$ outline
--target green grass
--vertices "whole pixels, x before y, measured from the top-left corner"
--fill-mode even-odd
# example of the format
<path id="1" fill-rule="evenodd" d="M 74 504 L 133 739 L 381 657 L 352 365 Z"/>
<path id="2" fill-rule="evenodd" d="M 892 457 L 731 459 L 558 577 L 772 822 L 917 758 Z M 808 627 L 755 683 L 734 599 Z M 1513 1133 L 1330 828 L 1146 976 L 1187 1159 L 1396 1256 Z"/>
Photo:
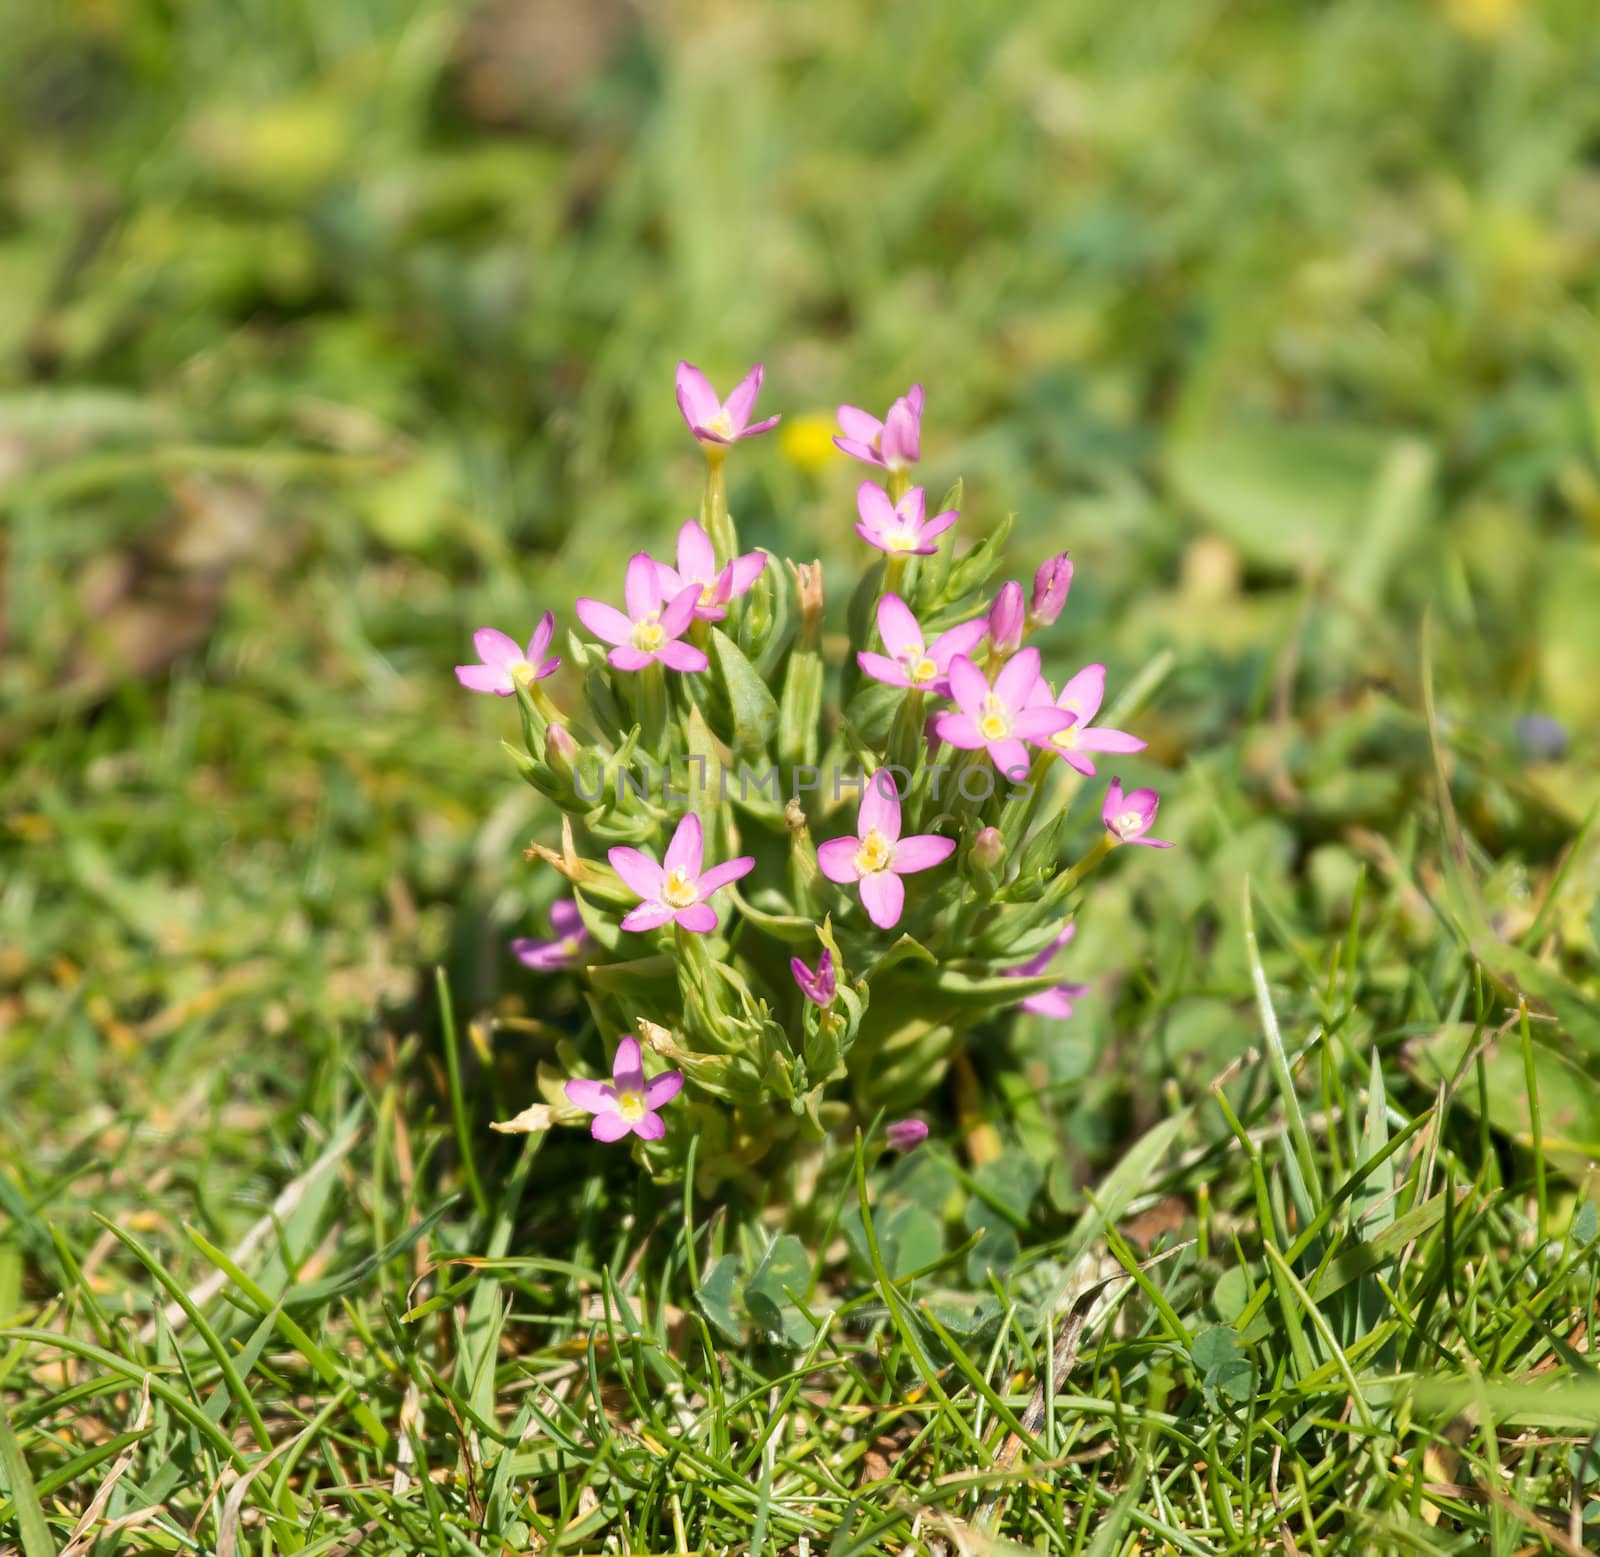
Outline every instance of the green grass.
<path id="1" fill-rule="evenodd" d="M 97 1552 L 911 1551 L 1509 1553 L 1600 1548 L 1597 1210 L 1600 1145 L 1600 681 L 1600 55 L 1587 5 L 1351 0 L 1330 4 L 1031 5 L 592 8 L 557 34 L 532 9 L 350 0 L 181 7 L 18 1 L 0 67 L 0 1550 Z M 1123 776 L 1160 782 L 1166 856 L 1118 861 L 1084 901 L 1070 972 L 1094 987 L 1069 1024 L 995 1027 L 935 1115 L 934 1141 L 897 1165 L 840 1139 L 803 1182 L 655 1185 L 575 1132 L 523 1142 L 488 1130 L 535 1099 L 535 1067 L 584 1022 L 576 991 L 531 979 L 503 951 L 556 893 L 521 853 L 554 826 L 504 758 L 508 713 L 455 687 L 470 630 L 607 590 L 633 545 L 662 546 L 695 503 L 699 468 L 670 396 L 680 354 L 725 380 L 759 356 L 788 420 L 927 384 L 929 485 L 964 475 L 971 526 L 1017 511 L 1017 567 L 1070 545 L 1079 574 L 1047 658 L 1108 661 L 1152 746 Z M 746 537 L 844 568 L 855 471 L 811 456 L 803 428 L 740 459 L 731 498 Z M 753 1274 L 815 1319 L 798 1345 L 762 1335 L 733 1288 Z M 1567 754 L 1531 755 L 1519 718 L 1559 718 Z"/>

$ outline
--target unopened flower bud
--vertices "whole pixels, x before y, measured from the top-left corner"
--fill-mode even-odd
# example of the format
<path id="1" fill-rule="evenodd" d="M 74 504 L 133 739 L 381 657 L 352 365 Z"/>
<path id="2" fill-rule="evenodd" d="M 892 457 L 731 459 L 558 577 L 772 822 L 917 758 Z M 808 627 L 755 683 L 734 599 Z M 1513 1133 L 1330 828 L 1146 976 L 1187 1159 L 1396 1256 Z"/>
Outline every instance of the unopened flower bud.
<path id="1" fill-rule="evenodd" d="M 545 731 L 545 746 L 546 760 L 559 771 L 570 774 L 581 754 L 581 749 L 569 731 L 560 723 L 550 723 Z"/>
<path id="2" fill-rule="evenodd" d="M 1049 626 L 1057 620 L 1065 604 L 1073 577 L 1073 565 L 1068 554 L 1064 552 L 1043 562 L 1036 572 L 1029 615 L 1036 626 Z"/>
<path id="3" fill-rule="evenodd" d="M 925 1122 L 915 1119 L 906 1119 L 892 1122 L 886 1126 L 885 1133 L 889 1147 L 902 1152 L 908 1152 L 922 1143 L 929 1135 L 929 1127 Z"/>
<path id="4" fill-rule="evenodd" d="M 1013 654 L 1021 645 L 1024 623 L 1023 595 L 1020 584 L 1009 580 L 1000 590 L 991 607 L 988 618 L 988 629 L 993 652 L 1002 655 Z"/>
<path id="5" fill-rule="evenodd" d="M 1006 848 L 1003 836 L 999 830 L 991 825 L 981 830 L 973 842 L 970 858 L 976 867 L 991 872 L 997 869 L 1005 858 Z"/>

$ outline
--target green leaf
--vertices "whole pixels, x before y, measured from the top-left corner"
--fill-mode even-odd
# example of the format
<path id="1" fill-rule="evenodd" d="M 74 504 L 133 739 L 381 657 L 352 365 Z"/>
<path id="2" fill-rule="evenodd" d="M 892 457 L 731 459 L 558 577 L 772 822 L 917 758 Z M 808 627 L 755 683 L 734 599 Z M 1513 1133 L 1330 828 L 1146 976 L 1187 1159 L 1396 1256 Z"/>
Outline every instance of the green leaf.
<path id="1" fill-rule="evenodd" d="M 937 1262 L 944 1252 L 944 1237 L 941 1223 L 934 1215 L 914 1203 L 901 1207 L 879 1222 L 880 1245 L 889 1273 L 897 1280 Z"/>
<path id="2" fill-rule="evenodd" d="M 1411 1044 L 1407 1054 L 1408 1064 L 1430 1085 L 1453 1081 L 1466 1063 L 1454 1100 L 1478 1117 L 1486 1115 L 1491 1126 L 1527 1150 L 1532 1148 L 1532 1120 L 1522 1055 L 1516 1047 L 1492 1042 L 1481 1055 L 1489 1096 L 1480 1095 L 1476 1065 L 1467 1063 L 1475 1044 L 1475 1030 L 1465 1023 L 1446 1026 L 1432 1036 Z M 1539 1043 L 1531 1045 L 1540 1105 L 1545 1158 L 1580 1183 L 1600 1152 L 1600 1076 Z"/>
<path id="3" fill-rule="evenodd" d="M 917 1205 L 942 1222 L 953 1197 L 960 1193 L 960 1180 L 945 1155 L 937 1150 L 924 1149 L 901 1156 L 884 1177 L 883 1192 L 886 1197 L 896 1197 Z"/>
<path id="4" fill-rule="evenodd" d="M 811 1261 L 800 1241 L 791 1235 L 783 1235 L 773 1241 L 743 1292 L 745 1305 L 753 1320 L 772 1336 L 796 1345 L 806 1344 L 813 1335 L 813 1328 L 796 1306 L 795 1299 L 803 1299 L 810 1283 Z"/>
<path id="5" fill-rule="evenodd" d="M 1031 1206 L 1044 1182 L 1044 1170 L 1022 1149 L 1010 1149 L 1000 1156 L 979 1166 L 971 1177 L 978 1192 L 969 1204 L 965 1219 L 967 1227 L 974 1228 L 993 1220 L 993 1208 L 997 1208 L 1013 1222 L 1019 1224 L 1026 1222 Z"/>
<path id="6" fill-rule="evenodd" d="M 1191 1349 L 1191 1355 L 1197 1368 L 1203 1373 L 1215 1367 L 1235 1360 L 1239 1355 L 1239 1337 L 1232 1327 L 1219 1327 L 1206 1328 L 1195 1335 Z"/>
<path id="7" fill-rule="evenodd" d="M 1584 1200 L 1578 1208 L 1573 1218 L 1570 1231 L 1573 1242 L 1580 1246 L 1586 1246 L 1600 1236 L 1600 1209 L 1593 1200 Z"/>
<path id="8" fill-rule="evenodd" d="M 10 1494 L 15 1521 L 25 1557 L 56 1557 L 57 1548 L 49 1532 L 35 1486 L 25 1458 L 6 1417 L 3 1400 L 0 1400 L 0 1467 Z"/>
<path id="9" fill-rule="evenodd" d="M 1020 1244 L 1015 1230 L 1008 1225 L 1003 1224 L 986 1231 L 968 1255 L 966 1263 L 966 1272 L 969 1283 L 976 1287 L 982 1285 L 991 1273 L 997 1277 L 1003 1278 L 1020 1255 Z"/>
<path id="10" fill-rule="evenodd" d="M 726 694 L 731 716 L 730 744 L 737 755 L 749 758 L 765 755 L 778 727 L 779 709 L 772 692 L 736 644 L 719 629 L 711 627 L 713 655 L 722 689 Z"/>
<path id="11" fill-rule="evenodd" d="M 847 631 L 853 649 L 869 649 L 875 629 L 874 610 L 883 582 L 886 563 L 881 559 L 866 569 L 853 591 L 847 610 Z M 847 694 L 854 681 L 855 662 L 852 656 L 845 663 L 845 686 Z"/>
<path id="12" fill-rule="evenodd" d="M 725 1255 L 713 1263 L 706 1272 L 696 1292 L 696 1300 L 708 1319 L 725 1338 L 737 1344 L 743 1340 L 743 1328 L 734 1311 L 733 1302 L 738 1260 L 734 1255 Z"/>
<path id="13" fill-rule="evenodd" d="M 938 599 L 929 601 L 930 612 L 955 603 L 967 595 L 983 589 L 1002 565 L 1004 548 L 1014 522 L 1014 516 L 1009 514 L 997 522 L 982 542 L 958 562 L 953 564 Z"/>
<path id="14" fill-rule="evenodd" d="M 1362 1183 L 1353 1199 L 1354 1220 L 1366 1236 L 1378 1235 L 1393 1223 L 1395 1216 L 1395 1171 L 1392 1157 L 1382 1162 Z M 1378 1050 L 1371 1053 L 1368 1105 L 1362 1145 L 1362 1161 L 1369 1161 L 1381 1155 L 1388 1144 L 1387 1102 Z"/>

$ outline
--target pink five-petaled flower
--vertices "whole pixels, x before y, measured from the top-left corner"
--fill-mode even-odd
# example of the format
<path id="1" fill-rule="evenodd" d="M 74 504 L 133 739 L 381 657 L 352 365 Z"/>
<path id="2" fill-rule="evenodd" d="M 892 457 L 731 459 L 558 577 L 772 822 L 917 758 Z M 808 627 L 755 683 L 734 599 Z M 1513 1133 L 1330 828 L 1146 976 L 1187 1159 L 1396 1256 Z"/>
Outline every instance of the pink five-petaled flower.
<path id="1" fill-rule="evenodd" d="M 956 849 L 956 841 L 931 834 L 900 838 L 901 804 L 890 775 L 881 771 L 870 779 L 857 814 L 858 835 L 833 839 L 818 846 L 818 863 L 824 875 L 838 884 L 859 883 L 860 899 L 874 925 L 884 929 L 893 927 L 902 915 L 905 894 L 901 876 L 932 868 L 947 858 Z"/>
<path id="2" fill-rule="evenodd" d="M 930 646 L 925 644 L 923 632 L 911 610 L 899 596 L 890 592 L 880 601 L 877 610 L 878 629 L 888 655 L 860 651 L 856 657 L 864 674 L 886 685 L 930 690 L 940 695 L 948 695 L 948 669 L 955 654 L 970 654 L 984 637 L 988 625 L 982 617 L 944 631 Z"/>
<path id="3" fill-rule="evenodd" d="M 819 1006 L 826 1007 L 832 1003 L 836 992 L 837 983 L 831 950 L 824 948 L 814 973 L 798 956 L 791 959 L 791 972 L 802 993 L 810 1000 Z"/>
<path id="4" fill-rule="evenodd" d="M 883 487 L 869 480 L 859 487 L 857 498 L 859 521 L 855 527 L 858 534 L 870 544 L 890 555 L 932 555 L 937 549 L 935 540 L 957 521 L 959 513 L 952 509 L 927 519 L 925 493 L 922 488 L 912 488 L 894 505 Z"/>
<path id="5" fill-rule="evenodd" d="M 953 747 L 969 750 L 986 749 L 1000 773 L 1015 780 L 1028 772 L 1029 760 L 1024 742 L 1042 744 L 1072 721 L 1071 715 L 1052 706 L 1029 705 L 1038 685 L 1040 658 L 1037 649 L 1028 648 L 1012 656 L 1001 669 L 992 685 L 971 659 L 959 655 L 951 661 L 949 676 L 952 696 L 959 711 L 940 714 L 934 723 L 937 735 Z"/>
<path id="6" fill-rule="evenodd" d="M 1063 983 L 1027 997 L 1018 1003 L 1023 1011 L 1065 1020 L 1072 1015 L 1072 1000 L 1088 993 L 1089 985 Z M 1076 928 L 1075 923 L 1068 923 L 1062 931 L 1042 950 L 1027 962 L 1006 971 L 1012 977 L 1033 977 L 1044 971 L 1058 951 L 1074 938 Z"/>
<path id="7" fill-rule="evenodd" d="M 714 548 L 706 532 L 697 521 L 690 519 L 680 528 L 677 545 L 677 568 L 657 563 L 663 598 L 673 601 L 686 586 L 695 585 L 700 590 L 693 614 L 701 620 L 716 621 L 726 618 L 728 600 L 745 594 L 764 570 L 767 560 L 766 554 L 758 551 L 735 558 L 719 571 L 716 566 Z"/>
<path id="8" fill-rule="evenodd" d="M 929 1127 L 925 1122 L 912 1118 L 890 1122 L 885 1129 L 886 1140 L 890 1148 L 903 1152 L 909 1152 L 922 1143 L 929 1135 Z"/>
<path id="9" fill-rule="evenodd" d="M 865 462 L 895 471 L 903 470 L 916 463 L 920 455 L 920 423 L 924 405 L 924 393 L 921 384 L 914 384 L 906 395 L 893 403 L 883 422 L 853 405 L 839 405 L 836 416 L 843 433 L 832 440 L 842 451 Z"/>
<path id="10" fill-rule="evenodd" d="M 509 636 L 493 628 L 480 628 L 474 634 L 474 646 L 480 657 L 481 664 L 455 667 L 455 674 L 462 685 L 472 691 L 512 696 L 519 681 L 530 684 L 551 675 L 562 663 L 558 657 L 543 659 L 554 635 L 555 620 L 552 612 L 546 611 L 536 626 L 525 651 Z"/>
<path id="11" fill-rule="evenodd" d="M 519 938 L 510 942 L 510 949 L 525 966 L 541 972 L 557 971 L 572 966 L 591 939 L 574 900 L 557 901 L 550 909 L 550 919 L 554 934 L 553 939 Z"/>
<path id="12" fill-rule="evenodd" d="M 764 433 L 777 424 L 781 417 L 776 415 L 751 426 L 749 420 L 764 377 L 763 365 L 755 365 L 723 402 L 700 369 L 685 361 L 679 361 L 676 373 L 676 392 L 679 408 L 694 437 L 704 446 L 724 447 L 744 438 Z"/>
<path id="13" fill-rule="evenodd" d="M 666 1126 L 657 1111 L 679 1094 L 684 1079 L 680 1071 L 666 1070 L 646 1082 L 643 1074 L 640 1044 L 629 1036 L 620 1042 L 614 1061 L 612 1084 L 588 1078 L 571 1078 L 565 1083 L 564 1092 L 569 1101 L 594 1115 L 590 1130 L 595 1139 L 606 1143 L 621 1140 L 631 1133 L 648 1142 L 662 1139 Z"/>
<path id="14" fill-rule="evenodd" d="M 1146 742 L 1132 734 L 1111 728 L 1096 727 L 1091 724 L 1103 701 L 1107 668 L 1102 664 L 1093 664 L 1071 677 L 1052 704 L 1072 715 L 1073 722 L 1050 736 L 1050 744 L 1070 766 L 1086 776 L 1096 776 L 1095 764 L 1084 754 L 1091 751 L 1121 754 L 1134 753 L 1145 749 Z M 1041 680 L 1034 690 L 1035 706 L 1052 705 L 1049 684 Z"/>
<path id="15" fill-rule="evenodd" d="M 625 884 L 644 900 L 624 917 L 620 926 L 627 931 L 648 931 L 674 921 L 687 931 L 706 933 L 717 928 L 718 916 L 707 900 L 722 887 L 746 875 L 754 866 L 754 857 L 746 856 L 703 870 L 703 831 L 700 817 L 691 811 L 680 820 L 661 863 L 636 848 L 621 846 L 610 849 L 608 859 Z"/>
<path id="16" fill-rule="evenodd" d="M 706 670 L 708 662 L 704 653 L 693 645 L 679 641 L 693 617 L 702 590 L 698 584 L 689 584 L 668 600 L 664 598 L 660 566 L 643 551 L 630 558 L 625 579 L 626 614 L 602 602 L 586 597 L 577 599 L 575 607 L 579 619 L 597 637 L 614 646 L 607 657 L 614 668 L 625 671 L 638 671 L 655 660 L 674 670 L 693 672 Z"/>
<path id="17" fill-rule="evenodd" d="M 1102 819 L 1109 832 L 1118 842 L 1156 848 L 1173 848 L 1172 842 L 1146 837 L 1148 830 L 1153 824 L 1159 803 L 1158 792 L 1151 788 L 1139 788 L 1124 795 L 1118 778 L 1113 778 L 1104 801 Z"/>

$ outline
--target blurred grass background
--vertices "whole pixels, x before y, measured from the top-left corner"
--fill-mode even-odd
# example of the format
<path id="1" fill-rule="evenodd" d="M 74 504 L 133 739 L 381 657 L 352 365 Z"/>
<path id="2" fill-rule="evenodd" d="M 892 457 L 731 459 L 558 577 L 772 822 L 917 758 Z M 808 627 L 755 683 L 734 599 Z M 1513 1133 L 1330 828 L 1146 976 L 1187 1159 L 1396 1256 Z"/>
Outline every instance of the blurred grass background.
<path id="1" fill-rule="evenodd" d="M 521 632 L 583 591 L 615 596 L 628 551 L 664 547 L 696 501 L 700 460 L 672 403 L 673 362 L 687 355 L 724 386 L 760 358 L 781 432 L 738 451 L 732 501 L 746 539 L 828 562 L 842 609 L 858 471 L 826 442 L 836 401 L 881 408 L 915 378 L 928 386 L 927 484 L 966 477 L 966 536 L 1015 510 L 1017 573 L 1070 546 L 1078 582 L 1046 653 L 1056 674 L 1103 657 L 1118 688 L 1164 652 L 1171 665 L 1141 721 L 1174 855 L 1134 862 L 1093 898 L 1073 976 L 1138 968 L 1120 1003 L 1088 1001 L 1045 1061 L 1075 1099 L 1075 1142 L 1091 1158 L 1168 1083 L 1203 1080 L 1250 1042 L 1237 905 L 1247 871 L 1276 913 L 1278 972 L 1303 983 L 1307 949 L 1344 932 L 1360 869 L 1402 932 L 1378 982 L 1403 991 L 1438 950 L 1428 910 L 1432 786 L 1418 648 L 1431 621 L 1442 726 L 1491 921 L 1593 987 L 1599 866 L 1592 848 L 1555 879 L 1561 852 L 1600 795 L 1600 41 L 1591 0 L 1244 0 L 774 4 L 380 0 L 7 0 L 0 93 L 0 1157 L 29 1162 L 47 1200 L 198 1207 L 220 1242 L 256 1213 L 357 1089 L 380 1086 L 406 1033 L 431 1021 L 425 969 L 443 961 L 465 1012 L 544 1008 L 503 947 L 555 890 L 518 857 L 547 822 L 498 749 L 507 710 L 461 693 L 450 672 L 481 623 Z"/>
<path id="2" fill-rule="evenodd" d="M 1444 718 L 1479 758 L 1472 808 L 1510 913 L 1594 799 L 1600 646 L 1600 47 L 1585 0 L 1346 0 L 1339 4 L 781 5 L 251 0 L 226 6 L 12 0 L 0 75 L 0 711 L 0 1043 L 14 1140 L 58 1141 L 64 1122 L 165 1107 L 194 1092 L 295 1094 L 307 1055 L 409 1009 L 422 967 L 444 958 L 476 1010 L 516 985 L 502 947 L 547 892 L 515 860 L 538 815 L 498 751 L 503 709 L 461 696 L 449 671 L 483 621 L 519 630 L 584 589 L 612 593 L 627 551 L 664 544 L 695 500 L 698 460 L 671 401 L 672 362 L 687 354 L 724 383 L 761 357 L 784 430 L 737 460 L 734 506 L 750 539 L 847 564 L 855 471 L 825 440 L 835 401 L 882 405 L 915 377 L 929 386 L 928 483 L 966 476 L 968 533 L 1015 509 L 1017 570 L 1066 545 L 1080 568 L 1051 662 L 1108 659 L 1117 685 L 1163 649 L 1177 657 L 1145 722 L 1185 860 L 1163 878 L 1181 912 L 1233 903 L 1248 867 L 1331 926 L 1346 912 L 1361 841 L 1394 831 L 1426 778 L 1416 662 L 1422 612 L 1436 623 Z"/>

